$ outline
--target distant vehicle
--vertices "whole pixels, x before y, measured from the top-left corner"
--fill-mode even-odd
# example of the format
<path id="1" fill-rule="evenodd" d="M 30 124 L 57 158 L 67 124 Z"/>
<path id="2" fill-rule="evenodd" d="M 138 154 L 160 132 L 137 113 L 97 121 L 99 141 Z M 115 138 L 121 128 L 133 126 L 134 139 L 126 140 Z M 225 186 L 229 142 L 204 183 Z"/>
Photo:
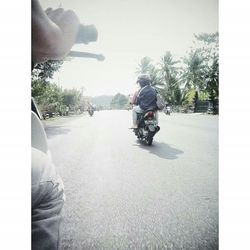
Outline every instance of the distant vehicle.
<path id="1" fill-rule="evenodd" d="M 170 115 L 171 111 L 171 110 L 170 106 L 167 106 L 164 110 L 164 111 L 166 115 Z"/>
<path id="2" fill-rule="evenodd" d="M 214 115 L 219 113 L 219 109 L 218 100 L 215 100 L 215 102 L 213 105 L 211 102 L 207 109 L 207 114 L 214 114 Z"/>
<path id="3" fill-rule="evenodd" d="M 88 110 L 87 110 L 90 116 L 93 116 L 95 108 L 91 105 L 89 105 Z"/>
<path id="4" fill-rule="evenodd" d="M 209 108 L 208 106 L 207 113 L 208 114 L 218 114 L 216 112 L 216 108 L 211 106 Z"/>
<path id="5" fill-rule="evenodd" d="M 69 106 L 67 106 L 66 109 L 66 116 L 70 115 L 69 114 Z"/>
<path id="6" fill-rule="evenodd" d="M 90 116 L 93 116 L 94 112 L 94 110 L 93 109 L 89 109 L 88 112 Z"/>
<path id="7" fill-rule="evenodd" d="M 188 108 L 186 107 L 184 107 L 180 109 L 180 112 L 183 113 L 188 113 Z"/>

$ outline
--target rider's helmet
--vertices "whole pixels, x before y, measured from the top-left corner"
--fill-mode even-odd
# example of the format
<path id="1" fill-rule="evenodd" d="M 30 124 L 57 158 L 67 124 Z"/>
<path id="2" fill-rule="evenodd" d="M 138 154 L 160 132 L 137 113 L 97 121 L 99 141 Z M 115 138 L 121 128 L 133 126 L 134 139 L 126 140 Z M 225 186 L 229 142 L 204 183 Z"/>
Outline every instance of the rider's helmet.
<path id="1" fill-rule="evenodd" d="M 137 83 L 139 83 L 141 87 L 143 87 L 150 84 L 152 80 L 151 79 L 150 75 L 148 74 L 143 74 L 139 75 L 137 79 Z"/>

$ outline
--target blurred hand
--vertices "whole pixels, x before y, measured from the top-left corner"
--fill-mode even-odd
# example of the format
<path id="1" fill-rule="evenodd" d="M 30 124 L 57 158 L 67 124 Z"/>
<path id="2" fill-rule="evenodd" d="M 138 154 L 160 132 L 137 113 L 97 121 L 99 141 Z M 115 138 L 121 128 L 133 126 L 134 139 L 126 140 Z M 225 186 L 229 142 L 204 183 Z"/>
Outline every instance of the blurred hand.
<path id="1" fill-rule="evenodd" d="M 49 8 L 44 12 L 40 4 L 37 0 L 32 0 L 32 61 L 35 63 L 43 62 L 49 60 L 53 60 L 60 59 L 67 55 L 72 47 L 76 42 L 78 36 L 80 24 L 79 18 L 77 16 L 72 10 L 66 10 L 66 11 L 62 8 L 53 9 Z"/>

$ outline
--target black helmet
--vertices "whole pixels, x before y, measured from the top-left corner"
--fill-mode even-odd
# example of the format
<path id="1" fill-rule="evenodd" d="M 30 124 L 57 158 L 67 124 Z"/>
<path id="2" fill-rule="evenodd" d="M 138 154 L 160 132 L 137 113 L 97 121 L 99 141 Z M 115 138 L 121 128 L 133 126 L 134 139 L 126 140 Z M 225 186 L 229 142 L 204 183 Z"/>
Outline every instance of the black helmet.
<path id="1" fill-rule="evenodd" d="M 141 87 L 143 87 L 150 84 L 151 82 L 151 78 L 149 74 L 142 74 L 140 75 L 139 75 L 137 79 L 137 83 L 139 83 Z"/>

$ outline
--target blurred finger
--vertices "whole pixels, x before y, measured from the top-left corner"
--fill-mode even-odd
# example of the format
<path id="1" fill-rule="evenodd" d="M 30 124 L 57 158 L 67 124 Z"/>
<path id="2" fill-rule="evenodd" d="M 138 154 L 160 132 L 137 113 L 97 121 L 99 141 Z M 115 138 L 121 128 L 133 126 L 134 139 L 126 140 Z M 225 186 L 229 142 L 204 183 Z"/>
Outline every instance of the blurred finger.
<path id="1" fill-rule="evenodd" d="M 60 10 L 58 13 L 54 22 L 59 26 L 64 35 L 64 46 L 70 48 L 72 47 L 75 42 L 76 38 L 79 28 L 80 23 L 79 19 L 73 10 L 67 10 L 66 11 L 62 11 L 64 12 L 60 14 Z"/>
<path id="2" fill-rule="evenodd" d="M 60 22 L 60 20 L 64 13 L 65 12 L 63 8 L 58 8 L 54 10 L 49 13 L 49 15 L 48 15 L 51 20 L 56 23 Z"/>
<path id="3" fill-rule="evenodd" d="M 54 10 L 51 8 L 47 8 L 45 11 L 45 12 L 49 17 L 49 14 Z"/>

